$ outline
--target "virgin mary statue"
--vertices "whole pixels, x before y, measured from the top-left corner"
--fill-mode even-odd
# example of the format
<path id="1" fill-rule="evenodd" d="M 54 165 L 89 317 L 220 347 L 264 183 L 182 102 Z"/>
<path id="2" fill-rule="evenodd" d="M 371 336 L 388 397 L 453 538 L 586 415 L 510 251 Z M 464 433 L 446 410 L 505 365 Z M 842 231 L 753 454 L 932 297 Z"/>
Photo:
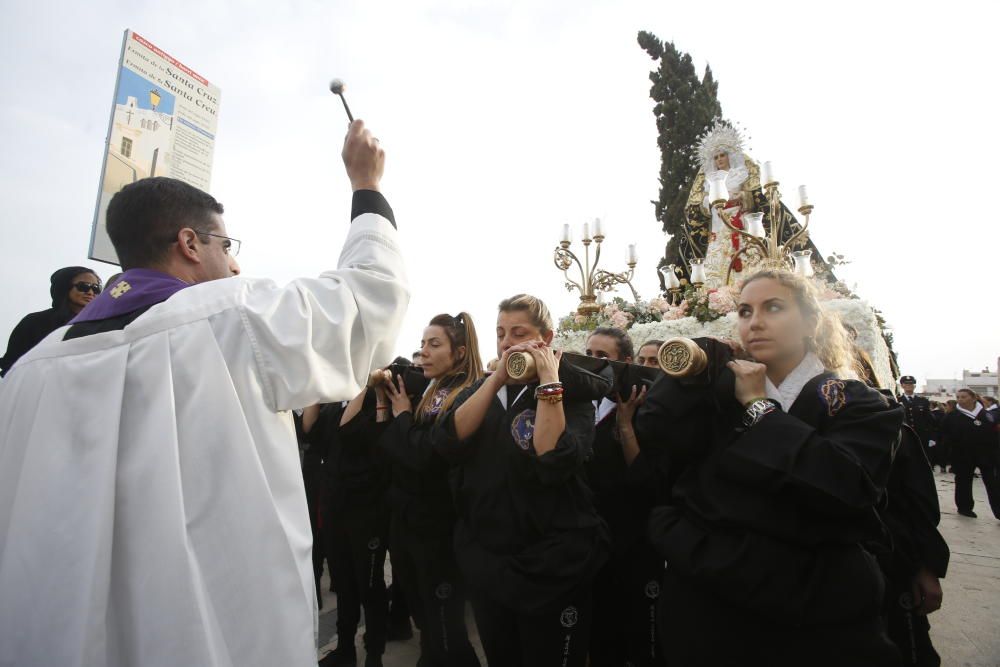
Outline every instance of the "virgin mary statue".
<path id="1" fill-rule="evenodd" d="M 744 229 L 744 215 L 758 211 L 765 214 L 763 223 L 769 234 L 772 228 L 769 207 L 760 182 L 760 167 L 744 150 L 744 141 L 738 129 L 723 121 L 718 121 L 699 141 L 697 152 L 700 168 L 694 180 L 686 206 L 685 237 L 679 240 L 679 248 L 689 273 L 691 259 L 703 259 L 706 277 L 705 286 L 715 288 L 739 281 L 746 269 L 746 262 L 755 260 L 752 252 L 748 258 L 738 255 L 745 241 L 723 223 L 718 211 L 710 205 L 707 186 L 710 178 L 717 172 L 725 172 L 725 185 L 730 197 L 723 208 L 732 226 L 738 229 Z M 781 242 L 787 241 L 800 227 L 791 212 L 782 204 L 780 213 L 785 219 Z M 816 273 L 824 273 L 828 268 L 815 248 Z M 803 238 L 801 247 L 814 247 Z"/>

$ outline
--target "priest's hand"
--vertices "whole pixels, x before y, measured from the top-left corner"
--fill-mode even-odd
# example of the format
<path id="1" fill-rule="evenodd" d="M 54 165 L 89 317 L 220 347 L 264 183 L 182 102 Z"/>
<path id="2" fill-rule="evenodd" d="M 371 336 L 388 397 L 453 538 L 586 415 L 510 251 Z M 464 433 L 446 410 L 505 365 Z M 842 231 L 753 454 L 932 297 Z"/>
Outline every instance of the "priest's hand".
<path id="1" fill-rule="evenodd" d="M 732 370 L 736 378 L 735 387 L 735 396 L 741 405 L 746 405 L 752 401 L 766 396 L 766 365 L 744 360 L 734 360 L 727 363 L 727 367 Z"/>
<path id="2" fill-rule="evenodd" d="M 364 190 L 371 190 L 378 191 L 384 168 L 385 154 L 379 144 L 379 140 L 366 128 L 363 121 L 358 119 L 351 124 L 345 139 L 342 156 L 353 191 Z"/>

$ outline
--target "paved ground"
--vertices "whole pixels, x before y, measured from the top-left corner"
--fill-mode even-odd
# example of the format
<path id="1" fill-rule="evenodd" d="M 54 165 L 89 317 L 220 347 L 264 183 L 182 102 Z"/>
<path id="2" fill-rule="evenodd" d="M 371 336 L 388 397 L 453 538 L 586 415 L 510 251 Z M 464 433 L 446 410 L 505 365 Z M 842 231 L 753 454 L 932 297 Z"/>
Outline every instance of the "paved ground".
<path id="1" fill-rule="evenodd" d="M 944 602 L 942 609 L 930 616 L 933 641 L 942 657 L 944 667 L 1000 667 L 1000 521 L 993 518 L 986 501 L 984 488 L 978 478 L 973 486 L 978 519 L 968 519 L 957 514 L 953 498 L 954 483 L 952 475 L 936 474 L 942 516 L 940 530 L 951 548 L 952 555 L 948 576 L 943 582 Z M 324 592 L 324 608 L 320 618 L 320 657 L 336 647 L 336 595 Z M 390 642 L 384 657 L 385 667 L 413 667 L 419 656 L 418 633 L 408 642 Z M 356 638 L 360 664 L 363 665 L 362 628 Z M 485 666 L 477 636 L 473 636 L 473 642 Z M 328 589 L 328 581 L 324 575 L 324 591 Z"/>

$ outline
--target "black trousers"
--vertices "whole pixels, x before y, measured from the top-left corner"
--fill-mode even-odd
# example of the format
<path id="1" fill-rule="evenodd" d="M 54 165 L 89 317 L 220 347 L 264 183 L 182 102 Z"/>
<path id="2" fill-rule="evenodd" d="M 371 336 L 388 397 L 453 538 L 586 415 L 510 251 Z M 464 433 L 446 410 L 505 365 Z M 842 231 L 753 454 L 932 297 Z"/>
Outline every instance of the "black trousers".
<path id="1" fill-rule="evenodd" d="M 593 618 L 593 605 L 589 581 L 580 590 L 553 604 L 551 608 L 537 614 L 521 614 L 495 602 L 479 592 L 473 592 L 472 603 L 478 629 L 488 664 L 506 667 L 585 667 Z"/>
<path id="2" fill-rule="evenodd" d="M 455 560 L 451 536 L 425 537 L 412 530 L 399 517 L 393 517 L 390 534 L 394 580 L 397 572 L 411 611 L 420 630 L 421 656 L 420 667 L 479 667 L 479 660 L 469 640 L 465 619 L 465 588 Z"/>
<path id="3" fill-rule="evenodd" d="M 972 489 L 974 469 L 979 468 L 982 480 L 986 489 L 990 506 L 995 517 L 1000 519 L 1000 466 L 998 466 L 998 448 L 987 449 L 978 447 L 969 449 L 953 448 L 952 457 L 952 466 L 955 476 L 955 502 L 958 510 L 968 512 L 973 511 L 974 503 Z"/>
<path id="4" fill-rule="evenodd" d="M 874 617 L 854 619 L 845 624 L 803 627 L 791 627 L 775 624 L 720 599 L 711 592 L 673 573 L 668 564 L 664 579 L 658 619 L 661 641 L 666 661 L 671 667 L 743 667 L 747 665 L 766 665 L 770 667 L 899 667 L 900 661 L 899 652 L 886 634 L 876 610 Z"/>
<path id="5" fill-rule="evenodd" d="M 624 554 L 614 553 L 594 580 L 593 591 L 594 613 L 590 644 L 590 667 L 648 667 L 665 665 L 657 634 L 657 605 L 663 581 L 664 561 L 645 540 L 640 540 Z"/>
<path id="6" fill-rule="evenodd" d="M 322 532 L 326 540 L 326 553 L 332 565 L 331 575 L 337 581 L 337 617 L 338 645 L 352 645 L 361 619 L 362 605 L 365 613 L 365 646 L 368 653 L 381 656 L 385 651 L 388 617 L 388 598 L 384 575 L 384 569 L 388 538 L 388 511 L 383 507 L 361 510 L 349 510 L 338 513 L 328 512 L 325 518 Z"/>

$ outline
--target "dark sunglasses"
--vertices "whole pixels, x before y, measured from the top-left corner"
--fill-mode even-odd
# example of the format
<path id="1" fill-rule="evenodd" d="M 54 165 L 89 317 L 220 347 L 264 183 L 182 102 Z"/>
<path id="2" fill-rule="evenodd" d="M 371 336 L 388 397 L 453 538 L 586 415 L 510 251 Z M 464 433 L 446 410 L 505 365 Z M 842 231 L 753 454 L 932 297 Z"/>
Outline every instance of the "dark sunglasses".
<path id="1" fill-rule="evenodd" d="M 81 282 L 73 283 L 72 287 L 81 293 L 85 293 L 89 291 L 96 295 L 100 294 L 102 290 L 101 284 L 97 283 Z"/>

